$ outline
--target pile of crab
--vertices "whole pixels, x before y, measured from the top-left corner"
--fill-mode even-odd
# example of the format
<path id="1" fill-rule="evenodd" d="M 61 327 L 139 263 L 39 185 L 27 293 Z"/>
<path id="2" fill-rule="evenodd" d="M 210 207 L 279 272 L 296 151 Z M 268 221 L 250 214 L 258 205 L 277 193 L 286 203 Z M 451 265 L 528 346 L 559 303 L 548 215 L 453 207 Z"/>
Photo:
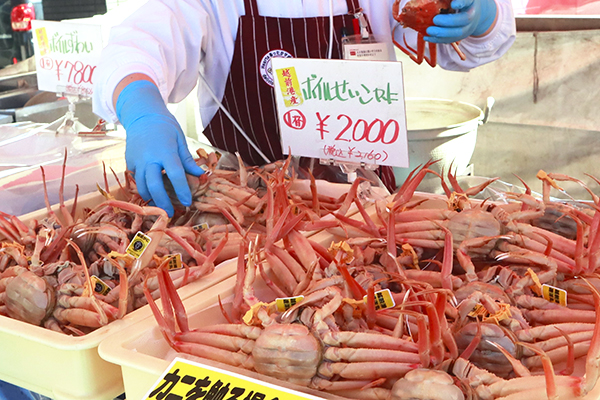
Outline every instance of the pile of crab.
<path id="1" fill-rule="evenodd" d="M 252 240 L 258 235 L 264 237 L 289 204 L 293 205 L 294 213 L 303 215 L 299 219 L 305 222 L 297 229 L 304 231 L 318 230 L 339 224 L 333 217 L 327 221 L 321 221 L 328 214 L 337 213 L 345 216 L 353 204 L 358 201 L 364 203 L 369 200 L 361 196 L 359 186 L 365 179 L 358 179 L 346 190 L 334 197 L 319 193 L 316 181 L 310 171 L 302 170 L 302 175 L 308 175 L 308 179 L 298 180 L 301 170 L 292 158 L 259 167 L 247 167 L 239 156 L 226 153 L 221 157 L 220 153 L 207 153 L 199 148 L 197 162 L 207 172 L 199 177 L 187 175 L 188 183 L 192 192 L 192 204 L 189 208 L 182 206 L 171 187 L 170 183 L 165 177 L 165 186 L 175 209 L 172 225 L 192 227 L 201 232 L 197 241 L 205 249 L 207 244 L 219 241 L 227 234 L 228 240 L 216 262 L 232 258 L 237 255 L 239 245 L 242 240 Z M 308 185 L 300 184 L 307 181 Z"/>
<path id="2" fill-rule="evenodd" d="M 184 309 L 165 272 L 159 274 L 165 297 L 172 299 L 161 311 L 146 294 L 165 339 L 178 352 L 250 370 L 288 382 L 350 398 L 371 399 L 571 399 L 593 396 L 600 371 L 600 280 L 597 276 L 599 243 L 600 201 L 590 190 L 592 201 L 582 205 L 551 200 L 549 193 L 562 180 L 581 181 L 562 175 L 541 173 L 544 194 L 537 199 L 526 185 L 525 193 L 504 193 L 512 201 L 502 204 L 471 199 L 495 179 L 464 191 L 452 174 L 448 175 L 449 186 L 442 180 L 445 207 L 427 208 L 427 202 L 440 200 L 440 196 L 414 192 L 425 175 L 432 172 L 427 164 L 413 173 L 396 195 L 365 209 L 357 205 L 360 212 L 353 219 L 334 212 L 340 226 L 329 228 L 331 245 L 327 248 L 310 238 L 298 237 L 292 228 L 300 224 L 292 207 L 281 213 L 274 226 L 262 235 L 240 242 L 236 289 L 230 313 L 223 311 L 228 323 L 190 328 Z M 262 279 L 272 291 L 272 298 L 258 298 L 254 289 L 256 279 Z"/>
<path id="3" fill-rule="evenodd" d="M 138 197 L 132 195 L 126 200 L 115 200 L 108 190 L 102 192 L 109 198 L 92 209 L 84 210 L 81 217 L 75 218 L 77 201 L 69 211 L 63 202 L 61 185 L 61 205 L 56 213 L 48 206 L 45 218 L 38 220 L 34 219 L 24 222 L 16 216 L 0 213 L 0 234 L 3 238 L 0 249 L 0 314 L 59 332 L 81 336 L 122 317 L 146 303 L 142 290 L 144 285 L 158 294 L 157 267 L 172 258 L 175 253 L 183 254 L 181 263 L 170 273 L 176 285 L 181 286 L 206 276 L 214 269 L 215 259 L 225 242 L 219 243 L 210 254 L 191 250 L 189 243 L 177 236 L 181 243 L 171 240 L 172 228 L 168 227 L 169 218 L 163 210 L 145 205 Z M 140 235 L 148 244 L 143 250 L 130 254 L 129 250 Z"/>
<path id="4" fill-rule="evenodd" d="M 323 216 L 335 210 L 344 216 L 354 201 L 359 181 L 339 199 L 317 194 L 315 179 L 304 190 L 293 187 L 294 171 L 289 168 L 290 159 L 260 168 L 246 168 L 240 160 L 240 168 L 235 171 L 218 170 L 216 153 L 200 153 L 196 162 L 208 171 L 199 178 L 187 177 L 195 197 L 191 208 L 176 207 L 176 215 L 170 219 L 164 210 L 147 205 L 137 193 L 131 174 L 127 173 L 124 186 L 115 175 L 118 185 L 111 193 L 105 177 L 104 188 L 99 190 L 106 200 L 91 209 L 77 210 L 77 196 L 68 210 L 63 200 L 64 176 L 59 191 L 60 204 L 56 212 L 51 208 L 46 196 L 47 213 L 43 219 L 23 221 L 17 217 L 0 212 L 0 314 L 67 334 L 84 335 L 148 303 L 142 292 L 146 287 L 155 299 L 160 296 L 157 270 L 167 266 L 175 286 L 180 287 L 209 275 L 220 262 L 237 256 L 240 242 L 262 237 L 273 229 L 274 221 L 291 216 L 290 209 L 280 205 L 293 205 L 295 225 L 282 227 L 294 241 L 305 232 L 339 225 L 338 219 L 321 220 Z M 282 255 L 274 253 L 269 259 L 274 260 Z M 144 248 L 135 249 L 137 245 L 146 243 Z"/>

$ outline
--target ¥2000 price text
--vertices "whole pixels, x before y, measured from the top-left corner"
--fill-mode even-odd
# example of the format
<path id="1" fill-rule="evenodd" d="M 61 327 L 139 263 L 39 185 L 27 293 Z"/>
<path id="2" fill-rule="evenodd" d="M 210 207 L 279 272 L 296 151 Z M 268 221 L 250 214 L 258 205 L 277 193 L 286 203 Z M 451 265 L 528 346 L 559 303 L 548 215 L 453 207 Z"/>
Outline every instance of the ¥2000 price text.
<path id="1" fill-rule="evenodd" d="M 363 142 L 373 144 L 381 143 L 387 145 L 395 143 L 399 137 L 400 131 L 400 124 L 394 119 L 388 119 L 387 121 L 377 118 L 371 120 L 361 119 L 355 119 L 345 114 L 339 114 L 336 118 L 338 123 L 333 120 L 330 115 L 323 115 L 319 112 L 316 112 L 316 130 L 322 140 L 325 139 L 325 135 L 335 135 L 333 139 L 336 141 L 340 141 L 349 143 L 354 142 Z M 291 109 L 283 117 L 284 124 L 295 130 L 303 130 L 307 125 L 307 119 L 303 113 L 297 109 Z"/>

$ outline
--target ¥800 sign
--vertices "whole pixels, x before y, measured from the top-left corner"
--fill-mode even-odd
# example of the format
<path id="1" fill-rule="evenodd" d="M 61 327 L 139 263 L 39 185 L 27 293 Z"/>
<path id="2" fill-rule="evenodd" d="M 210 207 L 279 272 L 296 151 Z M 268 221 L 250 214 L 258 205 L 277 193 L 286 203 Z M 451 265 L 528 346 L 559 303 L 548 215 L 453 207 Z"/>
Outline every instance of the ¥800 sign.
<path id="1" fill-rule="evenodd" d="M 275 90 L 283 152 L 310 157 L 332 159 L 339 162 L 360 163 L 408 167 L 407 132 L 401 64 L 396 62 L 274 58 L 272 62 L 276 85 Z"/>
<path id="2" fill-rule="evenodd" d="M 92 93 L 95 71 L 103 45 L 102 38 L 102 28 L 98 25 L 86 25 L 63 22 L 43 21 L 32 21 L 32 28 L 34 32 L 34 50 L 36 55 L 38 82 L 38 86 L 41 90 L 90 97 Z"/>

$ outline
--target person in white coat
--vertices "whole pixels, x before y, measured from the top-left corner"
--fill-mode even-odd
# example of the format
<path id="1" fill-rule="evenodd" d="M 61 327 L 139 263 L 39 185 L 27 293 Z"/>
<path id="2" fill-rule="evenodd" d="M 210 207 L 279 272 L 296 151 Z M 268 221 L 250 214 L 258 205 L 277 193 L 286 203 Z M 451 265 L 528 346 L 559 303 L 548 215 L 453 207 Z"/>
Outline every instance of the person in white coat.
<path id="1" fill-rule="evenodd" d="M 121 24 L 113 28 L 94 76 L 95 82 L 93 104 L 95 113 L 110 122 L 120 121 L 126 129 L 127 138 L 126 157 L 127 167 L 134 173 L 139 194 L 172 215 L 174 210 L 163 185 L 162 172 L 166 173 L 182 205 L 189 206 L 193 200 L 184 173 L 199 175 L 203 172 L 194 162 L 187 148 L 181 128 L 166 107 L 166 103 L 182 101 L 197 84 L 201 118 L 207 137 L 215 147 L 231 152 L 239 152 L 244 160 L 253 166 L 283 158 L 278 132 L 272 81 L 268 72 L 269 60 L 276 56 L 307 58 L 342 58 L 341 37 L 348 31 L 352 32 L 358 21 L 377 38 L 391 38 L 393 30 L 398 42 L 416 43 L 416 33 L 412 29 L 398 28 L 392 13 L 392 0 L 149 0 Z M 515 23 L 510 0 L 453 0 L 451 6 L 457 12 L 435 16 L 433 25 L 427 29 L 425 40 L 438 44 L 438 64 L 444 69 L 466 71 L 497 59 L 508 50 L 515 38 Z M 391 170 L 382 169 L 381 176 L 384 183 L 394 182 Z M 462 60 L 449 43 L 458 42 L 466 58 Z"/>

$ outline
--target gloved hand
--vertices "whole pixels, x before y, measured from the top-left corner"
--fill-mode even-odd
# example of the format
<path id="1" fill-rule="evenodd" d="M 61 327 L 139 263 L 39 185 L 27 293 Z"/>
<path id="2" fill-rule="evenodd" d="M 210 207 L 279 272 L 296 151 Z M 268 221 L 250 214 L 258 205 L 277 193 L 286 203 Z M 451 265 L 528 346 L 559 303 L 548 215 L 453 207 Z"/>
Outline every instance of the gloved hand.
<path id="1" fill-rule="evenodd" d="M 163 183 L 162 170 L 165 171 L 175 190 L 177 197 L 184 206 L 190 206 L 192 201 L 192 195 L 186 179 L 185 173 L 197 176 L 205 173 L 194 161 L 189 151 L 181 128 L 175 118 L 168 110 L 157 87 L 150 81 L 140 80 L 128 84 L 119 95 L 116 105 L 117 116 L 126 130 L 126 158 L 127 168 L 134 173 L 136 183 L 138 191 L 144 200 L 153 200 L 156 206 L 164 209 L 170 217 L 174 215 L 174 209 L 168 196 Z"/>
<path id="2" fill-rule="evenodd" d="M 484 34 L 492 25 L 496 18 L 497 6 L 494 0 L 452 0 L 451 7 L 458 12 L 450 14 L 439 14 L 433 18 L 434 25 L 426 29 L 427 35 L 423 40 L 434 43 L 450 43 L 459 41 L 469 36 L 479 36 Z"/>

